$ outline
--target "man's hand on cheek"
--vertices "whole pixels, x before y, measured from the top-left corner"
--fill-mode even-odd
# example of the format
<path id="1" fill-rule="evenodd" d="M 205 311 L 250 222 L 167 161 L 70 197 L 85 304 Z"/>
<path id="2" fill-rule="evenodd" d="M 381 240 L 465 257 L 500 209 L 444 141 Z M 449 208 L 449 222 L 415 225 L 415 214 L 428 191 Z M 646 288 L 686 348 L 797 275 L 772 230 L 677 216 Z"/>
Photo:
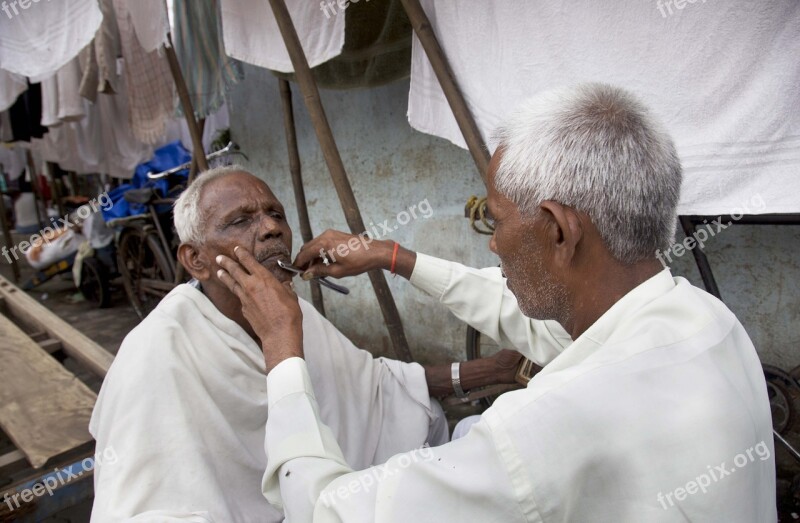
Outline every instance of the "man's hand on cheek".
<path id="1" fill-rule="evenodd" d="M 216 260 L 221 268 L 216 275 L 224 285 L 240 299 L 244 316 L 260 339 L 268 372 L 283 360 L 292 357 L 303 357 L 302 313 L 296 296 L 290 282 L 281 283 L 243 247 L 235 247 L 234 253 L 238 261 L 223 255 L 217 256 Z"/>

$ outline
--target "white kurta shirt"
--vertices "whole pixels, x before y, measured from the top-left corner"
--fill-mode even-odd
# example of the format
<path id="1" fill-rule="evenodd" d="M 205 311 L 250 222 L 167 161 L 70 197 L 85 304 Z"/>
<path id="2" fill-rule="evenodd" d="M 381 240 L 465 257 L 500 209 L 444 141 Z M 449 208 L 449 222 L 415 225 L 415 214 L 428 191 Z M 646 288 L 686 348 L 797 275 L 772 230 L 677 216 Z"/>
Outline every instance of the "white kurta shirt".
<path id="1" fill-rule="evenodd" d="M 224 523 L 276 522 L 284 520 L 281 511 L 269 505 L 259 489 L 267 461 L 263 444 L 267 419 L 267 388 L 262 350 L 240 326 L 219 312 L 200 290 L 187 284 L 178 286 L 126 338 L 104 382 L 89 427 L 97 442 L 97 452 L 119 456 L 115 463 L 99 463 L 94 472 L 95 494 L 92 521 L 200 521 Z M 447 433 L 440 407 L 431 404 L 422 366 L 374 357 L 358 349 L 308 303 L 302 300 L 305 357 L 317 394 L 316 413 L 333 431 L 350 466 L 359 470 L 384 461 L 394 454 L 446 441 Z M 303 423 L 303 414 L 285 416 L 284 423 Z"/>
<path id="2" fill-rule="evenodd" d="M 317 417 L 317 402 L 303 359 L 291 358 L 276 366 L 267 377 L 270 410 L 265 445 L 270 458 L 262 489 L 271 502 L 284 505 L 288 522 L 541 522 L 771 522 L 776 520 L 774 452 L 769 404 L 763 375 L 755 349 L 737 318 L 718 300 L 665 270 L 630 291 L 531 380 L 527 388 L 502 395 L 464 438 L 441 447 L 394 456 L 383 466 L 351 473 L 329 428 Z M 559 338 L 545 323 L 531 321 L 505 308 L 503 277 L 494 269 L 478 272 L 418 254 L 412 282 L 451 305 L 464 301 L 484 304 L 482 323 L 508 339 L 527 337 L 531 347 L 522 350 L 530 357 L 554 355 Z"/>

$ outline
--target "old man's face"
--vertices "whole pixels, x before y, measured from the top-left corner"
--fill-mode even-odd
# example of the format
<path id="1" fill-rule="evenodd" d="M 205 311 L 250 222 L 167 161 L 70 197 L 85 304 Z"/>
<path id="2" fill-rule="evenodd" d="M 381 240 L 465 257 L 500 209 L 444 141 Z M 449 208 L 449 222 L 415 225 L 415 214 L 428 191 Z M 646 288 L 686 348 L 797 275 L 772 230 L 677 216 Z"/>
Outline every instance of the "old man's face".
<path id="1" fill-rule="evenodd" d="M 219 268 L 214 260 L 219 253 L 235 260 L 234 248 L 239 245 L 249 250 L 281 282 L 290 281 L 293 275 L 277 266 L 278 259 L 291 263 L 292 233 L 286 220 L 284 208 L 266 184 L 254 175 L 244 172 L 235 172 L 212 181 L 205 187 L 200 199 L 199 206 L 205 217 L 205 243 L 198 248 L 213 265 L 211 274 L 215 274 Z"/>
<path id="2" fill-rule="evenodd" d="M 497 170 L 502 151 L 498 150 L 493 156 L 489 166 L 489 178 L 487 198 L 487 209 L 494 222 L 495 230 L 490 242 L 490 248 L 500 259 L 507 286 L 517 299 L 520 310 L 528 317 L 543 320 L 561 318 L 566 307 L 567 295 L 564 285 L 557 281 L 550 270 L 552 254 L 552 239 L 547 222 L 540 213 L 535 216 L 523 216 L 516 205 L 494 187 L 494 174 Z"/>

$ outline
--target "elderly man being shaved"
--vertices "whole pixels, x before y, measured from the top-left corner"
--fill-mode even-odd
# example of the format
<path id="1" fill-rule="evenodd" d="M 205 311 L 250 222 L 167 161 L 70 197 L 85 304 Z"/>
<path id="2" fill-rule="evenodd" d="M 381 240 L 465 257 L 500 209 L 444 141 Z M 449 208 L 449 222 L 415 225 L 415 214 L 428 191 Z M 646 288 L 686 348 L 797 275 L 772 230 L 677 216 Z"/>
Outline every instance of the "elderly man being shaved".
<path id="1" fill-rule="evenodd" d="M 284 506 L 294 522 L 504 522 L 607 522 L 776 522 L 774 450 L 769 401 L 759 358 L 741 323 L 722 302 L 664 268 L 655 256 L 673 243 L 682 175 L 673 141 L 641 102 L 624 90 L 603 84 L 587 84 L 540 94 L 521 107 L 497 133 L 498 143 L 488 171 L 488 209 L 496 225 L 489 247 L 499 256 L 502 268 L 478 270 L 400 249 L 384 241 L 325 266 L 317 254 L 349 238 L 341 233 L 328 233 L 304 246 L 295 263 L 315 274 L 346 275 L 393 265 L 400 274 L 483 329 L 545 366 L 523 389 L 502 394 L 463 438 L 433 449 L 433 460 L 415 459 L 414 452 L 396 455 L 380 467 L 394 471 L 366 491 L 351 496 L 349 486 L 379 470 L 353 472 L 331 428 L 317 415 L 320 393 L 309 376 L 299 319 L 306 313 L 294 294 L 241 249 L 222 263 L 221 279 L 237 294 L 265 347 L 280 345 L 281 351 L 264 350 L 270 406 L 266 444 L 270 459 L 262 488 L 270 501 Z M 559 324 L 572 340 L 560 348 L 552 342 L 563 339 L 552 323 Z M 277 437 L 269 429 L 289 426 Z"/>
<path id="2" fill-rule="evenodd" d="M 264 442 L 272 436 L 264 433 L 272 400 L 268 397 L 264 352 L 284 350 L 280 340 L 262 341 L 252 323 L 243 315 L 240 300 L 217 278 L 219 255 L 234 256 L 234 247 L 246 249 L 275 280 L 288 284 L 293 275 L 276 266 L 278 260 L 290 261 L 293 237 L 283 207 L 263 181 L 235 166 L 205 172 L 184 192 L 174 207 L 175 225 L 181 241 L 178 258 L 194 280 L 176 287 L 125 339 L 103 385 L 90 425 L 98 449 L 113 448 L 119 458 L 115 464 L 99 465 L 95 472 L 95 498 L 92 521 L 127 521 L 278 522 L 289 516 L 267 502 L 261 491 L 261 479 L 268 465 Z M 312 416 L 319 416 L 331 428 L 349 466 L 359 470 L 382 462 L 395 454 L 447 441 L 447 427 L 440 408 L 430 397 L 452 392 L 448 366 L 429 367 L 374 357 L 355 346 L 311 306 L 301 299 L 302 317 L 271 314 L 270 322 L 295 324 L 303 332 L 310 379 L 317 392 L 318 406 Z M 494 357 L 463 364 L 461 380 L 468 387 L 513 381 L 519 354 L 505 350 Z M 291 427 L 273 428 L 278 439 Z M 270 310 L 272 297 L 265 295 L 262 307 Z M 297 412 L 298 420 L 312 413 Z"/>

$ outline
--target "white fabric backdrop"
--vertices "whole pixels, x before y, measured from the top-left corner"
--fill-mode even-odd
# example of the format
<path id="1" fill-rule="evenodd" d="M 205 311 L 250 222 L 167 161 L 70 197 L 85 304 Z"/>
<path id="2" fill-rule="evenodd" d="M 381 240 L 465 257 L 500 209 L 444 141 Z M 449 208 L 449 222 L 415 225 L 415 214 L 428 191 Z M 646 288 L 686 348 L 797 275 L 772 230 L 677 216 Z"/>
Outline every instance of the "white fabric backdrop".
<path id="1" fill-rule="evenodd" d="M 800 212 L 800 29 L 800 3 L 795 0 L 704 2 L 683 3 L 683 9 L 660 7 L 654 0 L 643 2 L 584 2 L 516 0 L 469 2 L 450 0 L 421 0 L 484 138 L 524 99 L 540 91 L 585 81 L 602 81 L 632 90 L 665 122 L 675 141 L 685 170 L 680 214 L 717 214 L 741 210 L 751 214 Z M 412 127 L 466 146 L 425 54 L 415 37 L 408 114 Z"/>

